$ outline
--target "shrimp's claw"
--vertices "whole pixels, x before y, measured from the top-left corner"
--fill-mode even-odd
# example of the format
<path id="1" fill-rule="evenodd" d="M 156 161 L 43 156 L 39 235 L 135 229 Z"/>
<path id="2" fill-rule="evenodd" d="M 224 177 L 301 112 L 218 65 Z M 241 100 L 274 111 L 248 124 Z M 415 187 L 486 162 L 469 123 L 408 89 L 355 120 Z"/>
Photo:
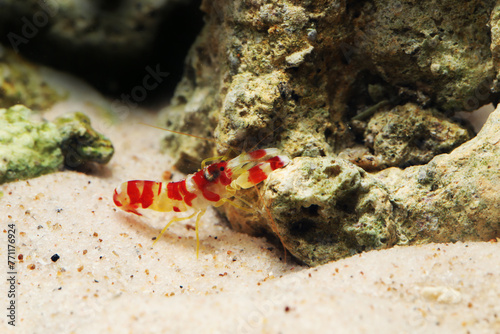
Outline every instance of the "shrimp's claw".
<path id="1" fill-rule="evenodd" d="M 259 151 L 270 151 L 265 153 L 263 157 L 257 160 L 247 160 L 240 164 L 235 170 L 231 186 L 236 189 L 241 189 L 239 188 L 247 189 L 267 179 L 267 178 L 271 172 L 279 168 L 283 168 L 290 163 L 290 158 L 284 155 L 272 155 L 269 153 L 275 153 L 273 149 L 269 149 L 265 150 L 260 150 L 248 153 L 248 155 L 254 154 Z"/>

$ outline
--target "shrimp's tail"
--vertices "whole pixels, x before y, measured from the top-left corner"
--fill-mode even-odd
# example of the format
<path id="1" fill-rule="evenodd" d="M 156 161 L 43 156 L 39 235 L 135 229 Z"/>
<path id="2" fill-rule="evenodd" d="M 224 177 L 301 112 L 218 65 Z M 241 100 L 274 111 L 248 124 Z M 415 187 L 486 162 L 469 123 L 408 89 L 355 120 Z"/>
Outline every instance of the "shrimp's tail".
<path id="1" fill-rule="evenodd" d="M 141 216 L 142 214 L 137 211 L 137 209 L 145 209 L 150 207 L 161 192 L 162 184 L 161 182 L 137 180 L 125 182 L 115 189 L 113 199 L 116 206 L 127 212 L 130 212 Z"/>

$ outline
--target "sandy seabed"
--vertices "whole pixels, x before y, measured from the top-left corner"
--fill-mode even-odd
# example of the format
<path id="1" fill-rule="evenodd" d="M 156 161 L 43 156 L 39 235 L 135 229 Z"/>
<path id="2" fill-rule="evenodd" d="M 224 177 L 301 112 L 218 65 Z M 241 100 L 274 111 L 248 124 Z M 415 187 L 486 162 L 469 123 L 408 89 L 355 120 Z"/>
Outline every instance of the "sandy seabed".
<path id="1" fill-rule="evenodd" d="M 121 182 L 133 179 L 161 179 L 164 172 L 170 170 L 172 160 L 159 152 L 161 131 L 141 125 L 137 122 L 154 123 L 154 114 L 140 111 L 125 115 L 124 120 L 110 125 L 97 111 L 96 105 L 109 103 L 94 93 L 81 88 L 70 100 L 59 104 L 43 115 L 50 120 L 67 111 L 81 110 L 90 115 L 95 128 L 109 136 L 117 151 L 108 166 L 91 170 L 87 173 L 64 171 L 29 180 L 10 183 L 0 186 L 3 196 L 0 201 L 3 236 L 0 251 L 5 277 L 7 277 L 7 224 L 16 224 L 16 257 L 23 255 L 17 266 L 16 328 L 7 325 L 9 283 L 4 280 L 0 301 L 3 312 L 0 333 L 328 333 L 500 333 L 500 242 L 433 244 L 373 251 L 314 268 L 303 267 L 289 258 L 284 264 L 282 249 L 262 239 L 235 232 L 212 210 L 202 218 L 200 258 L 196 259 L 196 240 L 191 221 L 174 224 L 153 248 L 153 239 L 172 215 L 152 212 L 140 217 L 117 210 L 112 201 L 113 190 Z M 179 172 L 173 171 L 174 181 L 185 177 Z M 55 263 L 50 259 L 56 254 L 60 257 Z"/>

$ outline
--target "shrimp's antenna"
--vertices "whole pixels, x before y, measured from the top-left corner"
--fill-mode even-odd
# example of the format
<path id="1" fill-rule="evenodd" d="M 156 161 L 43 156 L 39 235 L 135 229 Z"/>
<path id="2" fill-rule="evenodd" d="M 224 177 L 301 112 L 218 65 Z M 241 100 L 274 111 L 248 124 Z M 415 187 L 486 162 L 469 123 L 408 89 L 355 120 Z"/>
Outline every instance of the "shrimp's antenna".
<path id="1" fill-rule="evenodd" d="M 237 152 L 241 150 L 240 149 L 234 146 L 232 146 L 226 143 L 223 143 L 218 140 L 213 138 L 209 138 L 191 134 L 183 132 L 173 130 L 158 126 L 145 123 L 141 122 L 138 123 L 140 124 L 161 130 L 162 130 L 176 134 L 188 136 L 199 139 L 208 141 L 213 142 L 217 144 L 221 144 L 226 146 L 232 149 Z M 253 151 L 257 146 L 283 126 L 284 125 L 281 125 L 275 129 L 270 133 L 257 142 L 249 151 Z"/>
<path id="2" fill-rule="evenodd" d="M 173 130 L 164 128 L 162 127 L 149 124 L 141 122 L 138 123 L 140 124 L 162 130 L 181 135 L 184 135 L 200 139 L 217 143 L 220 143 L 216 139 L 199 136 L 191 134 Z"/>
<path id="3" fill-rule="evenodd" d="M 279 126 L 270 133 L 265 136 L 254 145 L 250 150 L 251 151 L 255 150 L 257 146 L 261 143 L 266 139 L 268 138 L 273 134 L 279 129 L 284 126 L 282 125 Z"/>
<path id="4" fill-rule="evenodd" d="M 216 144 L 220 144 L 224 145 L 237 152 L 239 151 L 239 149 L 226 143 L 223 143 L 218 140 L 217 139 L 204 137 L 191 134 L 173 130 L 145 123 L 141 122 L 138 123 L 140 124 L 162 130 L 176 134 L 188 136 L 203 140 L 204 140 L 216 143 Z"/>

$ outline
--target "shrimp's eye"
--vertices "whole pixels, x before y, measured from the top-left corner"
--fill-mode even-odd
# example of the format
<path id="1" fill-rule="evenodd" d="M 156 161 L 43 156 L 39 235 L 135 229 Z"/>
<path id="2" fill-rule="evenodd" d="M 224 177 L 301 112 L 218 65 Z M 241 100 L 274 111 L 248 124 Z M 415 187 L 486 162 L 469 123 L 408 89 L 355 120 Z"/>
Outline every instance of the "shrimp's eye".
<path id="1" fill-rule="evenodd" d="M 220 168 L 221 173 L 222 172 L 226 169 L 222 166 Z"/>
<path id="2" fill-rule="evenodd" d="M 218 166 L 214 164 L 209 166 L 204 170 L 204 175 L 206 180 L 210 182 L 212 182 L 219 178 L 220 173 L 220 168 L 216 167 Z"/>

